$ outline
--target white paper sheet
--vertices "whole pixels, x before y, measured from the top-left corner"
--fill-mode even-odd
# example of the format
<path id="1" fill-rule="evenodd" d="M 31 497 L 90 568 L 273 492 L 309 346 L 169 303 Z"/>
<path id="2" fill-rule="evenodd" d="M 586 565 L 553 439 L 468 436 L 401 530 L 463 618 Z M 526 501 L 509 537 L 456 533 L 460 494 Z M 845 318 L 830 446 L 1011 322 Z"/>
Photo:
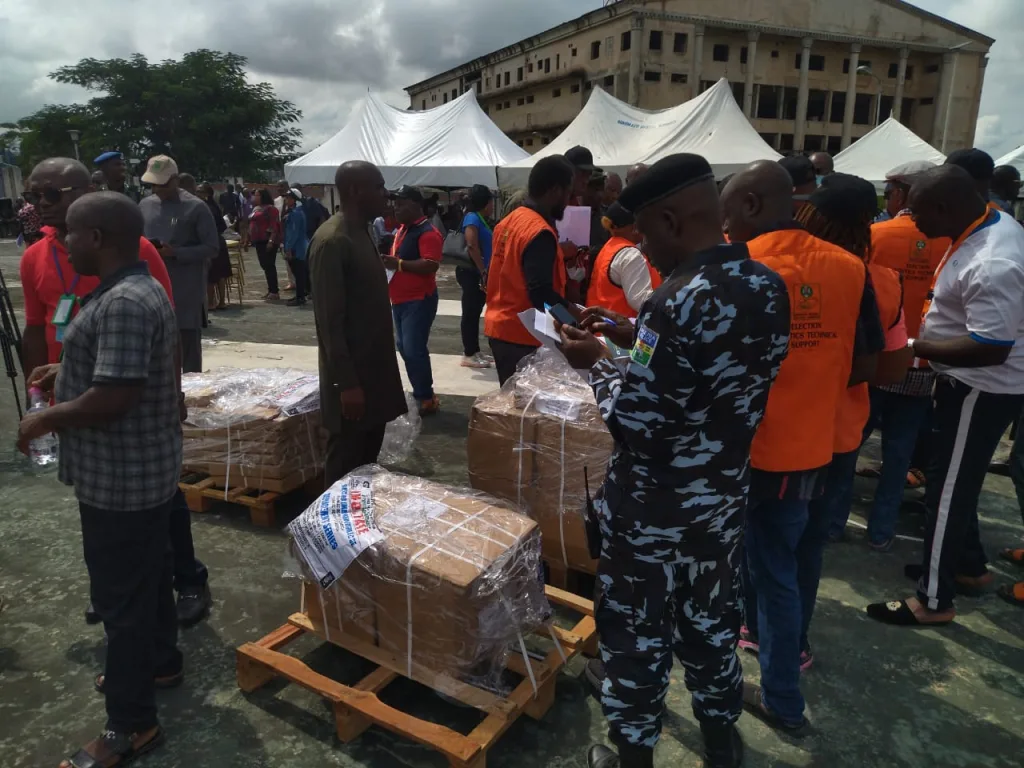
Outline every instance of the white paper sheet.
<path id="1" fill-rule="evenodd" d="M 591 209 L 587 206 L 569 206 L 565 210 L 562 220 L 556 223 L 560 241 L 569 241 L 578 246 L 590 246 L 591 220 Z"/>
<path id="2" fill-rule="evenodd" d="M 531 308 L 521 312 L 518 316 L 525 327 L 538 342 L 544 346 L 557 350 L 561 341 L 559 335 L 555 332 L 553 320 L 549 314 Z"/>

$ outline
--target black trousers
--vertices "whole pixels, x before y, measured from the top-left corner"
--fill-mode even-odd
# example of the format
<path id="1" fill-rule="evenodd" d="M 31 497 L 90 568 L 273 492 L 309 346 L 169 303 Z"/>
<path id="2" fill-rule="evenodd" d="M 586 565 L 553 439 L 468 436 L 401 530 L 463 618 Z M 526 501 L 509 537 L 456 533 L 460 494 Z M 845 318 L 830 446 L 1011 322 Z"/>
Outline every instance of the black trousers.
<path id="1" fill-rule="evenodd" d="M 465 357 L 470 357 L 480 352 L 479 333 L 480 318 L 486 303 L 486 295 L 481 286 L 481 273 L 475 269 L 464 267 L 456 267 L 456 278 L 462 290 L 461 301 L 461 334 Z"/>
<path id="2" fill-rule="evenodd" d="M 172 559 L 169 537 L 172 500 L 154 509 L 130 512 L 99 509 L 80 503 L 84 556 L 90 579 L 91 602 L 102 620 L 107 639 L 104 691 L 106 700 L 107 729 L 125 732 L 144 731 L 157 725 L 154 685 L 154 677 L 176 674 L 182 667 L 182 656 L 177 647 L 177 621 L 172 586 Z"/>
<path id="3" fill-rule="evenodd" d="M 516 373 L 518 363 L 527 356 L 537 351 L 538 347 L 508 342 L 493 338 L 487 338 L 494 358 L 500 386 L 504 385 L 506 381 Z"/>
<path id="4" fill-rule="evenodd" d="M 385 432 L 385 425 L 375 425 L 368 428 L 352 422 L 344 421 L 339 429 L 329 431 L 325 469 L 325 488 L 329 488 L 334 483 L 358 467 L 377 462 L 382 446 Z"/>
<path id="5" fill-rule="evenodd" d="M 983 392 L 947 376 L 940 375 L 936 380 L 931 440 L 931 463 L 927 471 L 926 504 L 928 517 L 923 557 L 923 573 L 918 588 L 918 597 L 930 610 L 946 610 L 952 606 L 955 588 L 954 575 L 979 576 L 985 573 L 987 561 L 980 539 L 977 505 L 990 462 L 1002 436 L 1021 411 L 1024 395 L 1006 395 Z"/>
<path id="6" fill-rule="evenodd" d="M 202 373 L 202 333 L 201 329 L 179 329 L 181 352 L 182 373 Z"/>
<path id="7" fill-rule="evenodd" d="M 269 241 L 252 242 L 252 244 L 257 254 L 259 263 L 265 274 L 268 287 L 268 293 L 276 294 L 279 293 L 279 288 L 276 264 L 276 260 L 278 249 L 276 244 L 272 248 L 268 247 Z"/>
<path id="8" fill-rule="evenodd" d="M 173 559 L 173 587 L 178 592 L 189 592 L 203 589 L 208 580 L 208 571 L 204 564 L 196 558 L 191 528 L 191 514 L 183 494 L 179 488 L 172 500 L 169 533 Z"/>
<path id="9" fill-rule="evenodd" d="M 295 281 L 295 298 L 299 300 L 305 300 L 309 293 L 309 277 L 308 264 L 307 260 L 293 259 L 289 262 Z"/>

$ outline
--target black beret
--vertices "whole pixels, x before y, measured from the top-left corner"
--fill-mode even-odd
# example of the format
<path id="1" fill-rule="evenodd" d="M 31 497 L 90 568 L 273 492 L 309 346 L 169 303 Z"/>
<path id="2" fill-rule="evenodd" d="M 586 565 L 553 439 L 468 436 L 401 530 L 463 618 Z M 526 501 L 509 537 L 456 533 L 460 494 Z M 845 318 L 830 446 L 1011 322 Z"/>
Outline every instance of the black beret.
<path id="1" fill-rule="evenodd" d="M 609 231 L 626 227 L 632 225 L 635 221 L 633 213 L 624 207 L 620 202 L 616 201 L 607 208 L 602 218 L 602 225 Z"/>
<path id="2" fill-rule="evenodd" d="M 663 158 L 654 164 L 644 173 L 627 186 L 620 196 L 619 203 L 629 211 L 636 213 L 645 207 L 664 199 L 694 184 L 715 179 L 713 171 L 706 159 L 696 154 L 680 153 Z"/>
<path id="3" fill-rule="evenodd" d="M 777 162 L 788 172 L 795 188 L 806 184 L 815 182 L 816 178 L 816 171 L 810 159 L 803 155 L 792 155 L 794 156 L 784 157 Z"/>
<path id="4" fill-rule="evenodd" d="M 976 148 L 955 150 L 946 158 L 946 164 L 960 166 L 976 181 L 986 181 L 992 178 L 995 166 L 994 160 L 988 153 Z"/>
<path id="5" fill-rule="evenodd" d="M 856 225 L 874 219 L 878 212 L 877 194 L 874 185 L 862 178 L 850 174 L 834 173 L 824 177 L 818 189 L 808 197 L 808 202 L 825 217 L 833 221 L 850 223 Z"/>

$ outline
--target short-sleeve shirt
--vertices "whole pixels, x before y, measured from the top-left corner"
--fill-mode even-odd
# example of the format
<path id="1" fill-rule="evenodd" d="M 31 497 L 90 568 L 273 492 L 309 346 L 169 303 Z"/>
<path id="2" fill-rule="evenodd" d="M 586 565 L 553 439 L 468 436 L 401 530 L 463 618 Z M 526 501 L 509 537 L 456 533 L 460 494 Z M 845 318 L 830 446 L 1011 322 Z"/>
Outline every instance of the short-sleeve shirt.
<path id="1" fill-rule="evenodd" d="M 1024 394 L 1024 229 L 1006 214 L 993 211 L 988 219 L 951 254 L 937 276 L 932 303 L 922 323 L 921 339 L 940 340 L 969 336 L 978 342 L 1011 348 L 1008 359 L 1000 365 L 972 368 L 958 368 L 931 362 L 932 368 L 982 391 L 997 394 Z"/>
<path id="2" fill-rule="evenodd" d="M 493 233 L 491 228 L 477 212 L 470 212 L 465 215 L 462 224 L 462 231 L 465 232 L 466 227 L 473 226 L 477 228 L 478 239 L 480 246 L 483 264 L 486 270 L 489 266 L 492 253 L 492 247 Z"/>
<path id="3" fill-rule="evenodd" d="M 94 386 L 138 384 L 144 386 L 140 400 L 117 420 L 100 427 L 60 429 L 59 479 L 74 488 L 79 502 L 106 510 L 143 511 L 166 503 L 176 491 L 181 466 L 182 440 L 174 359 L 178 336 L 175 314 L 164 288 L 150 276 L 146 265 L 140 262 L 122 269 L 107 278 L 83 301 L 82 309 L 66 328 L 63 359 L 54 389 L 57 403 L 73 401 Z"/>
<path id="4" fill-rule="evenodd" d="M 426 259 L 441 262 L 443 240 L 440 232 L 424 217 L 410 226 L 401 226 L 396 234 L 392 253 L 402 260 L 404 251 L 402 246 L 408 232 L 420 229 L 415 253 L 418 259 Z M 398 271 L 389 283 L 389 293 L 392 304 L 399 304 L 423 299 L 434 294 L 437 289 L 435 274 L 417 274 L 406 271 Z"/>
<path id="5" fill-rule="evenodd" d="M 62 344 L 56 340 L 57 330 L 51 321 L 61 296 L 67 293 L 73 293 L 80 301 L 99 286 L 100 280 L 95 276 L 79 276 L 71 264 L 67 250 L 57 237 L 54 228 L 43 227 L 44 237 L 26 249 L 20 263 L 20 274 L 24 296 L 26 326 L 45 326 L 47 346 L 47 362 L 53 364 L 59 362 Z M 173 306 L 173 296 L 170 279 L 162 258 L 150 242 L 143 237 L 140 241 L 140 260 L 147 264 L 150 274 L 164 289 Z"/>

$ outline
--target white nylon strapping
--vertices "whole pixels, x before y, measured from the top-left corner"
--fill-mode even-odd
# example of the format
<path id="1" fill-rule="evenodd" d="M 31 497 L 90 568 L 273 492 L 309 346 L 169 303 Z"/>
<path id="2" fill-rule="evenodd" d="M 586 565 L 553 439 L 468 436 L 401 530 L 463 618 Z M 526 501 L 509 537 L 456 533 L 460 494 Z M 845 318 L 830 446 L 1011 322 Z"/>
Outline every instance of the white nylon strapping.
<path id="1" fill-rule="evenodd" d="M 231 432 L 230 417 L 226 423 L 227 437 L 226 473 L 225 481 L 224 500 L 228 501 L 229 490 L 230 486 L 231 458 Z"/>
<path id="2" fill-rule="evenodd" d="M 565 516 L 563 503 L 565 484 L 565 439 L 567 416 L 563 414 L 561 428 L 560 461 L 560 483 L 559 490 L 558 509 L 560 533 L 560 542 L 564 565 L 568 567 L 567 553 L 565 544 L 564 521 Z"/>
<path id="3" fill-rule="evenodd" d="M 527 413 L 532 406 L 533 402 L 540 393 L 538 389 L 532 396 L 523 411 L 520 424 L 520 434 L 517 449 L 519 453 L 518 462 L 517 491 L 517 507 L 522 508 L 523 469 L 523 455 L 525 452 L 524 442 L 525 420 Z"/>
<path id="4" fill-rule="evenodd" d="M 520 651 L 525 663 L 527 671 L 534 693 L 534 699 L 539 693 L 535 675 L 532 666 L 532 661 L 526 649 L 524 638 L 515 619 L 514 613 L 509 605 L 506 597 L 502 593 L 499 598 L 516 630 Z"/>
<path id="5" fill-rule="evenodd" d="M 564 652 L 561 642 L 558 639 L 550 622 L 547 626 L 549 633 L 561 658 L 563 664 L 567 664 L 568 659 Z"/>
<path id="6" fill-rule="evenodd" d="M 325 639 L 330 640 L 329 633 L 330 635 L 329 628 L 326 613 L 327 615 L 325 600 L 324 602 L 323 590 L 317 590 L 319 602 L 321 607 L 321 614 L 323 626 L 324 627 Z"/>

